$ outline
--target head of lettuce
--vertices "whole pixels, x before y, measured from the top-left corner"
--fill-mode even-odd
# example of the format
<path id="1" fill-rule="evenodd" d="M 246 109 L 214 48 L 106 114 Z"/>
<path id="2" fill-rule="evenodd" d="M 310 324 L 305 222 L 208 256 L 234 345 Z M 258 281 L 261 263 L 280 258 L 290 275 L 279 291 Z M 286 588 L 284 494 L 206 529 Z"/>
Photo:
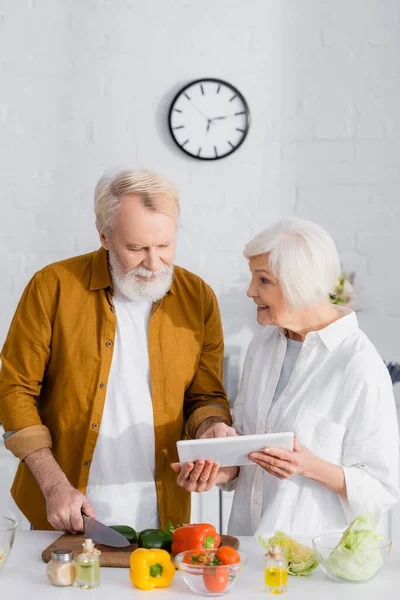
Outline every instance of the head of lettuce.
<path id="1" fill-rule="evenodd" d="M 340 578 L 352 581 L 364 581 L 369 579 L 375 575 L 381 569 L 383 562 L 381 547 L 383 542 L 388 542 L 387 538 L 376 533 L 376 524 L 374 518 L 370 513 L 366 513 L 355 518 L 350 525 L 344 532 L 340 541 L 336 548 L 332 551 L 325 565 L 333 574 Z"/>
<path id="2" fill-rule="evenodd" d="M 281 548 L 287 559 L 288 563 L 288 572 L 290 575 L 301 576 L 308 576 L 318 565 L 315 551 L 311 548 L 302 544 L 281 531 L 277 531 L 274 536 L 268 539 L 266 543 L 261 535 L 258 539 L 261 544 L 268 552 L 273 545 L 278 544 Z"/>

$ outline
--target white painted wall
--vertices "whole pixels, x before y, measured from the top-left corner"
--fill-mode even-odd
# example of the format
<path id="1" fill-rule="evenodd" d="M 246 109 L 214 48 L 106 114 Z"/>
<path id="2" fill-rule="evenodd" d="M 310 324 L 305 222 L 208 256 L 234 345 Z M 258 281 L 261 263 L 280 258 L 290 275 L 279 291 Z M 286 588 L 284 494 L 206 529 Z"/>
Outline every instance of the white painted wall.
<path id="1" fill-rule="evenodd" d="M 339 246 L 345 269 L 358 271 L 356 281 L 360 323 L 386 360 L 400 360 L 399 258 L 400 254 L 400 77 L 400 5 L 398 0 L 204 0 L 81 0 L 73 2 L 58 0 L 0 0 L 0 238 L 2 295 L 0 305 L 0 340 L 2 344 L 21 291 L 34 271 L 50 262 L 98 247 L 92 211 L 92 189 L 105 167 L 129 164 L 157 169 L 175 182 L 181 190 L 182 219 L 177 262 L 206 278 L 219 297 L 233 376 L 229 385 L 232 396 L 245 349 L 257 328 L 254 311 L 245 294 L 248 277 L 247 262 L 240 256 L 244 244 L 252 235 L 281 216 L 292 214 L 314 219 L 329 229 Z M 239 151 L 225 160 L 208 163 L 192 160 L 178 150 L 169 138 L 166 115 L 170 101 L 181 85 L 202 75 L 225 79 L 238 87 L 248 100 L 253 118 L 249 137 Z"/>
<path id="2" fill-rule="evenodd" d="M 83 0 L 67 3 L 60 0 L 0 0 L 0 195 L 2 202 L 0 233 L 2 300 L 0 304 L 0 341 L 4 340 L 19 295 L 32 273 L 46 263 L 98 247 L 93 221 L 92 196 L 94 184 L 105 168 L 121 164 L 155 168 L 170 177 L 181 188 L 182 220 L 177 262 L 205 277 L 219 295 L 228 346 L 246 347 L 254 329 L 254 311 L 244 295 L 248 277 L 246 262 L 241 257 L 242 246 L 253 234 L 282 215 L 294 214 L 315 219 L 330 229 L 340 248 L 345 269 L 356 269 L 361 323 L 386 359 L 400 359 L 400 305 L 397 299 L 398 279 L 393 275 L 399 253 L 400 201 L 400 81 L 398 77 L 400 42 L 400 6 L 397 0 L 335 0 L 251 0 L 247 2 L 232 0 L 148 0 Z M 246 95 L 253 116 L 249 137 L 238 152 L 225 160 L 208 163 L 190 159 L 173 146 L 167 130 L 166 115 L 170 100 L 180 85 L 203 75 L 228 79 Z"/>

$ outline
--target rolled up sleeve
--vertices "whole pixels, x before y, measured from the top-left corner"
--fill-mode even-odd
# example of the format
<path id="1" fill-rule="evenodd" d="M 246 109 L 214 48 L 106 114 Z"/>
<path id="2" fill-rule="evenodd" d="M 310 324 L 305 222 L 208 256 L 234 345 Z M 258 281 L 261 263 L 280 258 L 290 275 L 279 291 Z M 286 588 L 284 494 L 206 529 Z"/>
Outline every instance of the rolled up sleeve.
<path id="1" fill-rule="evenodd" d="M 5 439 L 5 447 L 12 452 L 15 456 L 21 460 L 33 452 L 39 449 L 52 447 L 52 441 L 50 433 L 47 427 L 43 425 L 34 425 L 18 431 Z"/>
<path id="2" fill-rule="evenodd" d="M 5 446 L 20 459 L 38 449 L 51 446 L 51 438 L 49 430 L 42 424 L 37 407 L 45 370 L 50 354 L 52 329 L 49 314 L 49 303 L 40 278 L 40 274 L 36 274 L 28 284 L 24 291 L 11 324 L 1 355 L 0 388 L 0 419 L 5 431 L 16 432 L 5 438 Z"/>
<path id="3" fill-rule="evenodd" d="M 380 519 L 381 515 L 392 508 L 400 499 L 399 484 L 399 440 L 397 418 L 392 386 L 389 375 L 382 371 L 382 377 L 378 377 L 372 382 L 365 381 L 360 388 L 357 409 L 352 418 L 352 424 L 345 439 L 342 466 L 344 471 L 347 491 L 347 499 L 341 498 L 342 506 L 349 521 L 364 512 L 369 511 L 374 515 L 376 522 Z"/>
<path id="4" fill-rule="evenodd" d="M 210 288 L 206 285 L 204 336 L 201 354 L 196 373 L 185 395 L 186 435 L 191 438 L 195 438 L 196 431 L 202 422 L 210 417 L 217 417 L 230 426 L 231 418 L 229 406 L 222 381 L 224 352 L 223 333 L 219 309 L 215 295 Z"/>

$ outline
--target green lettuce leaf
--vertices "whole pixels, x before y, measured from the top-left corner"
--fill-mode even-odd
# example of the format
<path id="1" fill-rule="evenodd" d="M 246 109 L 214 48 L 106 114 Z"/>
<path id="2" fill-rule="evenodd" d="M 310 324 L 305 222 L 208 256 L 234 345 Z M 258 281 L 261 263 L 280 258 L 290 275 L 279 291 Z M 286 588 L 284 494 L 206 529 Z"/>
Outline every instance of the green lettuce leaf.
<path id="1" fill-rule="evenodd" d="M 336 548 L 332 551 L 326 563 L 326 565 L 335 575 L 344 579 L 355 581 L 365 580 L 375 575 L 383 564 L 382 554 L 379 548 L 381 542 L 386 540 L 385 536 L 376 534 L 376 524 L 374 518 L 370 513 L 366 513 L 355 518 L 349 526 L 344 532 L 340 541 Z"/>
<path id="2" fill-rule="evenodd" d="M 258 539 L 261 544 L 268 552 L 273 544 L 279 544 L 288 561 L 288 572 L 290 575 L 301 576 L 307 576 L 318 566 L 318 562 L 315 551 L 311 548 L 295 540 L 281 531 L 277 531 L 274 536 L 268 539 L 266 543 L 260 535 Z"/>

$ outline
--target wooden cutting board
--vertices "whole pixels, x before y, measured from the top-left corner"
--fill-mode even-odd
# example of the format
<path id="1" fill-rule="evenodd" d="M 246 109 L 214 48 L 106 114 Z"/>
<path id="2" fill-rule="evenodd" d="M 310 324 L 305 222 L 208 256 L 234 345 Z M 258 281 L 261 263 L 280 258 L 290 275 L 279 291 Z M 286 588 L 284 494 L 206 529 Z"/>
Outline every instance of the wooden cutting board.
<path id="1" fill-rule="evenodd" d="M 116 567 L 129 568 L 129 562 L 130 554 L 137 548 L 137 544 L 132 544 L 124 548 L 117 548 L 106 546 L 99 544 L 94 545 L 101 551 L 100 562 L 101 567 Z M 82 552 L 82 545 L 85 539 L 83 535 L 63 534 L 42 552 L 42 559 L 45 563 L 50 562 L 52 551 L 57 550 L 64 549 L 73 551 L 75 557 Z M 221 535 L 221 545 L 231 546 L 237 550 L 239 547 L 239 541 L 235 536 Z"/>

